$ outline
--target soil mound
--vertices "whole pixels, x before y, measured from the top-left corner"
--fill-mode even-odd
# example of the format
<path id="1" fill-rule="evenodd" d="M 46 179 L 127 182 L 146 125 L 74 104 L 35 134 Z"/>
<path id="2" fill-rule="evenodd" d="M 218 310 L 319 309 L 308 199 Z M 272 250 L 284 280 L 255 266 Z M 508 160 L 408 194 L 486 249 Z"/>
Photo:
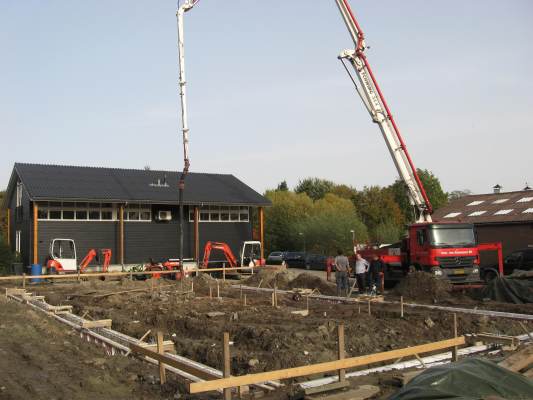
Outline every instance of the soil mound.
<path id="1" fill-rule="evenodd" d="M 410 274 L 397 285 L 395 289 L 395 293 L 409 299 L 431 301 L 441 301 L 449 298 L 451 293 L 452 287 L 450 282 L 436 278 L 431 274 L 424 272 L 417 271 Z"/>
<path id="2" fill-rule="evenodd" d="M 324 280 L 317 276 L 307 273 L 303 273 L 299 275 L 289 283 L 289 288 L 298 288 L 317 289 L 321 294 L 326 295 L 336 295 L 336 286 Z"/>
<path id="3" fill-rule="evenodd" d="M 200 273 L 199 275 L 193 278 L 188 278 L 184 281 L 191 281 L 194 283 L 194 287 L 200 289 L 207 289 L 211 286 L 216 285 L 216 279 L 211 276 L 210 274 L 206 273 Z"/>
<path id="4" fill-rule="evenodd" d="M 278 289 L 286 289 L 289 287 L 289 283 L 295 274 L 286 270 L 278 271 L 279 270 L 262 269 L 257 273 L 253 275 L 244 281 L 243 280 L 243 284 L 250 286 L 263 287 L 272 288 L 276 285 Z"/>

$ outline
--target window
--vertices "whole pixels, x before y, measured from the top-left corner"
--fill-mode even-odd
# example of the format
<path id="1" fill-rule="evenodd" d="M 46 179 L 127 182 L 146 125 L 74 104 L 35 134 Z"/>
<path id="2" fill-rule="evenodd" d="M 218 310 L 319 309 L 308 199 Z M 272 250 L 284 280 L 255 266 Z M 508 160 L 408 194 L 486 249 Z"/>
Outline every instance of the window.
<path id="1" fill-rule="evenodd" d="M 210 206 L 200 206 L 200 222 L 249 222 L 249 207 L 241 206 L 217 206 L 214 205 Z M 194 212 L 189 212 L 189 222 L 194 222 Z"/>
<path id="2" fill-rule="evenodd" d="M 130 204 L 125 208 L 124 219 L 126 221 L 141 221 L 148 222 L 152 220 L 152 215 L 151 206 L 147 204 Z"/>
<path id="3" fill-rule="evenodd" d="M 508 198 L 503 198 L 505 199 L 500 199 L 493 201 L 493 204 L 501 204 L 509 200 Z"/>
<path id="4" fill-rule="evenodd" d="M 525 210 L 521 213 L 533 213 L 533 208 L 529 208 Z"/>
<path id="5" fill-rule="evenodd" d="M 417 238 L 418 244 L 422 246 L 423 245 L 426 243 L 426 230 L 424 229 L 417 231 Z"/>
<path id="6" fill-rule="evenodd" d="M 16 231 L 15 240 L 15 249 L 17 253 L 20 253 L 21 251 L 21 231 L 19 230 Z"/>
<path id="7" fill-rule="evenodd" d="M 504 209 L 500 210 L 494 213 L 494 215 L 506 215 L 512 212 L 514 210 L 512 209 Z"/>
<path id="8" fill-rule="evenodd" d="M 469 214 L 468 216 L 472 217 L 476 216 L 480 216 L 486 213 L 487 212 L 483 210 L 481 211 L 476 211 Z"/>
<path id="9" fill-rule="evenodd" d="M 516 202 L 519 203 L 529 202 L 533 200 L 533 197 L 524 197 L 520 199 Z"/>
<path id="10" fill-rule="evenodd" d="M 476 206 L 484 203 L 484 200 L 480 200 L 478 201 L 474 201 L 466 205 L 469 206 Z"/>
<path id="11" fill-rule="evenodd" d="M 19 180 L 19 182 L 17 182 L 16 191 L 16 207 L 21 207 L 22 205 L 22 184 Z"/>
<path id="12" fill-rule="evenodd" d="M 111 203 L 79 202 L 74 202 L 70 201 L 66 202 L 60 202 L 52 201 L 50 202 L 39 202 L 38 215 L 39 220 L 60 220 L 81 221 L 117 221 L 117 206 Z"/>
<path id="13" fill-rule="evenodd" d="M 443 217 L 444 218 L 453 218 L 458 216 L 462 213 L 460 212 L 452 212 L 448 214 Z"/>

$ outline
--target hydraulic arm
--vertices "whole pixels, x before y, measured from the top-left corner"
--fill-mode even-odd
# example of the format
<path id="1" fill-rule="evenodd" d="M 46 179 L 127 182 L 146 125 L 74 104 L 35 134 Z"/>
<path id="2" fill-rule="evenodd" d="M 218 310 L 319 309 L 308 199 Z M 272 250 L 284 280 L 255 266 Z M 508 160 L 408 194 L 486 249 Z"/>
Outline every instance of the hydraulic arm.
<path id="1" fill-rule="evenodd" d="M 356 48 L 352 50 L 344 50 L 339 56 L 357 91 L 372 119 L 379 126 L 399 174 L 406 186 L 408 198 L 415 211 L 415 222 L 431 222 L 432 207 L 395 121 L 373 73 L 365 54 L 366 47 L 364 34 L 351 9 L 347 0 L 335 0 L 343 19 L 354 42 Z M 357 77 L 355 80 L 346 64 L 346 60 L 351 64 Z"/>

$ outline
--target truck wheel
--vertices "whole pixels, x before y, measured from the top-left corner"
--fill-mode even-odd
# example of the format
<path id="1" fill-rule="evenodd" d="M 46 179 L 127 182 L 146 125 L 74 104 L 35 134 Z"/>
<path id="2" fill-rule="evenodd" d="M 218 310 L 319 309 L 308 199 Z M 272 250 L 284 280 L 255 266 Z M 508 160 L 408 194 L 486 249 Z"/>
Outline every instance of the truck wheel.
<path id="1" fill-rule="evenodd" d="M 496 278 L 499 275 L 495 272 L 493 271 L 489 271 L 485 273 L 484 279 L 486 283 L 488 283 Z"/>

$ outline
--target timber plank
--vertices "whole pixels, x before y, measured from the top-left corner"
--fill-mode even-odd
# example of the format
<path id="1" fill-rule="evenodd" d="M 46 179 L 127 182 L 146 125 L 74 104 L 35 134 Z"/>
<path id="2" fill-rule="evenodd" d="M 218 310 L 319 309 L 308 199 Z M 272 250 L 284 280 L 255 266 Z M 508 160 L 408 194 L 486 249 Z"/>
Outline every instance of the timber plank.
<path id="1" fill-rule="evenodd" d="M 88 321 L 83 321 L 81 326 L 84 328 L 88 329 L 93 328 L 111 328 L 112 323 L 112 319 L 106 319 L 102 320 Z"/>
<path id="2" fill-rule="evenodd" d="M 518 372 L 523 369 L 527 368 L 531 364 L 533 364 L 533 345 L 529 345 L 523 349 L 512 354 L 504 360 L 498 364 L 500 366 L 514 372 Z"/>
<path id="3" fill-rule="evenodd" d="M 391 360 L 412 355 L 440 350 L 465 344 L 465 338 L 462 336 L 456 338 L 400 349 L 368 355 L 310 365 L 279 370 L 225 378 L 205 382 L 189 383 L 189 393 L 197 393 L 258 383 L 270 380 L 282 379 L 286 379 L 315 374 L 357 367 L 383 361 Z"/>

